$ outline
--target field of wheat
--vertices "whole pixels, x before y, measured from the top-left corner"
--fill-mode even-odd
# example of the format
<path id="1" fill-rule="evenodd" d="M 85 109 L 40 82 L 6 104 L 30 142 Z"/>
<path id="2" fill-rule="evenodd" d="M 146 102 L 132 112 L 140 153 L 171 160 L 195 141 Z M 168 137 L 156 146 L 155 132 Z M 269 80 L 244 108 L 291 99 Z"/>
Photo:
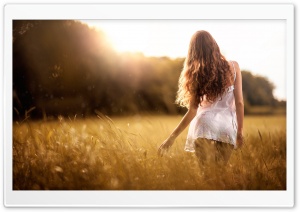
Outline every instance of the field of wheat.
<path id="1" fill-rule="evenodd" d="M 99 117 L 84 119 L 58 117 L 55 121 L 34 121 L 26 120 L 22 122 L 14 122 L 13 127 L 13 190 L 20 190 L 286 190 L 286 116 L 246 116 L 244 126 L 245 144 L 242 149 L 234 151 L 226 167 L 223 167 L 221 172 L 217 172 L 213 165 L 206 167 L 205 172 L 199 167 L 194 153 L 184 151 L 185 138 L 187 129 L 180 135 L 168 153 L 162 157 L 157 155 L 157 148 L 164 141 L 180 120 L 182 116 L 148 116 L 108 117 L 99 115 Z"/>

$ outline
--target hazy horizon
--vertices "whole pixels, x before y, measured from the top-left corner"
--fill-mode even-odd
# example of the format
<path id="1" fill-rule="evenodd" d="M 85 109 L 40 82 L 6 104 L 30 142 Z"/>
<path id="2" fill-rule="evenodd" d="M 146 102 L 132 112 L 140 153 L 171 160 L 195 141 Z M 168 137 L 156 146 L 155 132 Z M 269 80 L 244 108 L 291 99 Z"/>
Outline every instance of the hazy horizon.
<path id="1" fill-rule="evenodd" d="M 286 61 L 285 55 L 286 51 L 285 40 L 285 21 L 281 20 L 79 20 L 104 32 L 114 49 L 119 52 L 138 52 L 142 53 L 146 56 L 152 56 L 161 57 L 165 56 L 170 58 L 185 57 L 187 52 L 189 41 L 194 32 L 198 30 L 206 30 L 212 34 L 219 46 L 223 55 L 229 60 L 234 60 L 239 63 L 241 70 L 246 70 L 251 72 L 255 75 L 260 75 L 268 78 L 274 84 L 275 88 L 273 93 L 275 98 L 279 100 L 286 100 L 286 71 L 285 67 Z"/>

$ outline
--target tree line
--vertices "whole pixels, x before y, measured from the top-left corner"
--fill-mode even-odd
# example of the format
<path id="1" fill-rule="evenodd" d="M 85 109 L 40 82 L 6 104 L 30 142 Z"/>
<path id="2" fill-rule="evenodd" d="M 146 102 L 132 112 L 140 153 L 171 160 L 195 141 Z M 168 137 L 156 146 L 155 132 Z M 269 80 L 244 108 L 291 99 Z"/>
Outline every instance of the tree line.
<path id="1" fill-rule="evenodd" d="M 186 111 L 174 104 L 178 83 L 178 79 L 183 66 L 184 58 L 173 59 L 166 57 L 147 57 L 140 53 L 118 53 L 112 48 L 103 32 L 78 21 L 68 20 L 14 20 L 13 25 L 13 95 L 14 119 L 22 118 L 30 109 L 32 117 L 37 118 L 62 115 L 70 116 L 79 115 L 84 116 L 93 115 L 97 111 L 109 115 L 124 115 L 142 113 L 177 114 Z M 283 103 L 276 100 L 273 95 L 274 86 L 266 77 L 253 75 L 248 71 L 242 71 L 243 79 L 243 90 L 246 107 L 259 106 L 277 106 Z"/>

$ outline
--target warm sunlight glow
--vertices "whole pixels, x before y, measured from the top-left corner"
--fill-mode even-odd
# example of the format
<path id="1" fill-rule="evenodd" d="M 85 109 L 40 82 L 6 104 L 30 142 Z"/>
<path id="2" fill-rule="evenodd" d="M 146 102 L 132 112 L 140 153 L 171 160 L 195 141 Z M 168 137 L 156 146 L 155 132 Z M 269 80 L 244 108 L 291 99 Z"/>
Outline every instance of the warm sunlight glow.
<path id="1" fill-rule="evenodd" d="M 138 26 L 134 25 L 127 25 L 121 24 L 115 23 L 117 24 L 109 24 L 105 26 L 101 26 L 106 29 L 106 33 L 112 44 L 115 49 L 120 52 L 128 52 L 126 51 L 135 52 L 141 52 L 141 51 L 145 53 L 148 52 L 155 51 L 155 48 L 153 51 L 154 46 L 152 43 L 153 41 L 150 36 L 149 33 L 151 33 L 149 29 L 142 25 Z"/>
<path id="2" fill-rule="evenodd" d="M 185 57 L 186 51 L 187 53 L 188 43 L 192 31 L 185 33 L 182 37 L 178 37 L 178 28 L 175 23 L 168 25 L 168 28 L 165 27 L 165 23 L 157 23 L 157 21 L 151 21 L 139 20 L 131 21 L 82 21 L 92 26 L 104 31 L 115 50 L 119 52 L 141 52 L 147 56 L 167 56 L 172 58 L 181 57 Z M 179 38 L 182 42 L 177 42 Z M 176 34 L 177 36 L 171 36 Z"/>
<path id="3" fill-rule="evenodd" d="M 171 58 L 181 57 L 185 57 L 187 52 L 190 39 L 196 30 L 208 30 L 216 40 L 219 45 L 222 52 L 227 59 L 238 61 L 241 69 L 250 71 L 254 74 L 265 76 L 275 84 L 274 94 L 278 99 L 286 99 L 285 78 L 285 22 L 278 20 L 203 20 L 85 20 L 81 22 L 86 23 L 103 31 L 107 36 L 116 51 L 121 52 L 140 52 L 147 56 L 167 56 Z"/>

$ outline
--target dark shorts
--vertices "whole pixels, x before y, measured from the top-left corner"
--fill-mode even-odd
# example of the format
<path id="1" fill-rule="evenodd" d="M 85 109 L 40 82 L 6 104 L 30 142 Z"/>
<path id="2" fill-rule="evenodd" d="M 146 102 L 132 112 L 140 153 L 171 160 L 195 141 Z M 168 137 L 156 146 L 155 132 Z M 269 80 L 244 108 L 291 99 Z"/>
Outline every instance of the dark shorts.
<path id="1" fill-rule="evenodd" d="M 202 138 L 200 138 L 196 140 L 195 141 L 194 145 L 195 149 L 195 153 L 198 158 L 200 163 L 209 162 L 216 162 L 227 163 L 231 155 L 232 151 L 235 147 L 231 144 L 213 140 Z"/>

